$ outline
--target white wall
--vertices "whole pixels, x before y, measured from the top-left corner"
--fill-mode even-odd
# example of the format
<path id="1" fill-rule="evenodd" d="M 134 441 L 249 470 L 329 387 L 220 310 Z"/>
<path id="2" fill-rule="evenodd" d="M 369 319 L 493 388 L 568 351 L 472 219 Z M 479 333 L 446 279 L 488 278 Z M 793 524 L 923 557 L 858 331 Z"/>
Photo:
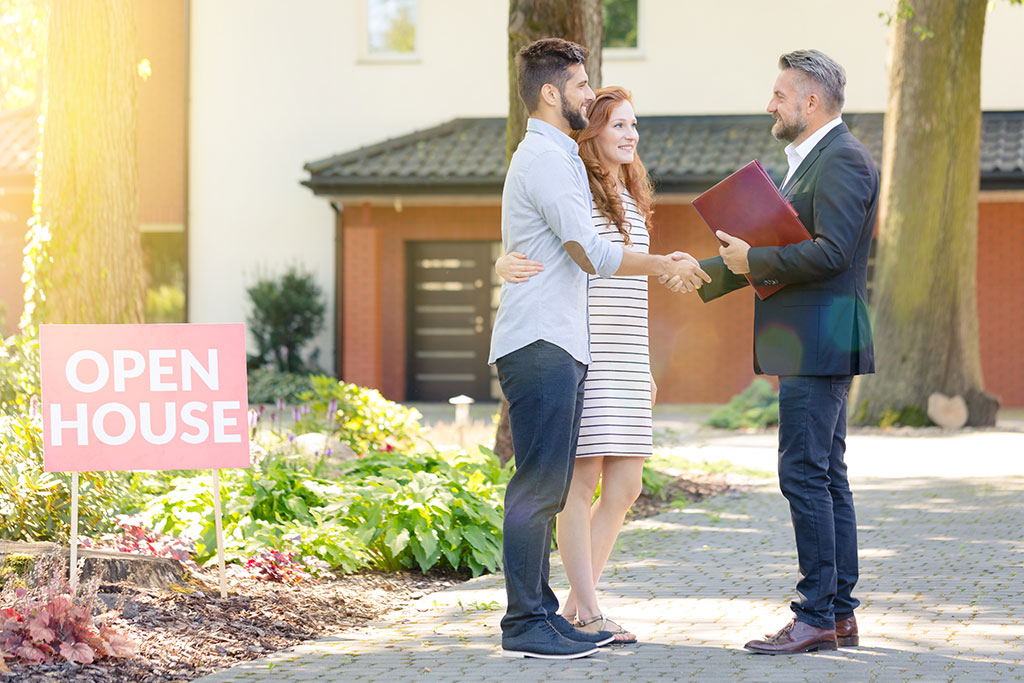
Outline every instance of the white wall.
<path id="1" fill-rule="evenodd" d="M 261 275 L 276 275 L 295 263 L 313 272 L 328 298 L 329 323 L 316 341 L 324 368 L 333 369 L 334 253 L 334 215 L 327 202 L 300 185 L 303 163 L 463 115 L 500 115 L 505 97 L 504 2 L 456 2 L 423 0 L 419 30 L 421 62 L 407 65 L 357 64 L 356 0 L 306 0 L 284 3 L 279 0 L 198 0 L 192 3 L 189 189 L 189 319 L 193 322 L 244 321 L 249 309 L 245 290 Z M 454 44 L 455 25 L 482 27 Z"/>
<path id="2" fill-rule="evenodd" d="M 333 367 L 334 253 L 334 215 L 327 202 L 300 185 L 303 163 L 463 116 L 504 116 L 507 107 L 506 42 L 507 0 L 420 0 L 419 61 L 406 64 L 363 63 L 359 59 L 359 0 L 195 0 L 191 5 L 189 200 L 189 319 L 193 322 L 244 321 L 249 307 L 245 289 L 262 275 L 277 275 L 294 263 L 313 272 L 328 298 L 329 323 L 316 341 L 325 368 Z M 847 111 L 883 111 L 886 97 L 887 28 L 877 13 L 892 6 L 887 0 L 729 0 L 715 3 L 674 0 L 642 0 L 642 58 L 627 60 L 606 56 L 602 81 L 631 88 L 640 114 L 762 113 L 771 91 L 779 53 L 803 47 L 817 47 L 835 57 L 848 70 Z M 982 79 L 982 104 L 985 109 L 1024 108 L 1024 78 L 1021 74 L 1024 9 L 999 0 L 988 17 Z"/>

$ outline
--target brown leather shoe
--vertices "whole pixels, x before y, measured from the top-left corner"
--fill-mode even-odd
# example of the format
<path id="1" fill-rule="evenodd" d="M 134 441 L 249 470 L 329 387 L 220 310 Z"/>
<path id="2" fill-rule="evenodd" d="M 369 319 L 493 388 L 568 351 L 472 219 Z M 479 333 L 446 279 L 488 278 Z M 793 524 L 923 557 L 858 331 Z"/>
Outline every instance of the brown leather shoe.
<path id="1" fill-rule="evenodd" d="M 857 624 L 855 615 L 851 615 L 850 617 L 836 622 L 836 636 L 838 647 L 855 647 L 859 646 L 859 637 Z"/>
<path id="2" fill-rule="evenodd" d="M 794 619 L 776 634 L 763 640 L 754 640 L 744 644 L 746 649 L 757 654 L 792 654 L 825 650 L 837 650 L 837 644 L 836 633 L 834 629 L 820 629 Z"/>

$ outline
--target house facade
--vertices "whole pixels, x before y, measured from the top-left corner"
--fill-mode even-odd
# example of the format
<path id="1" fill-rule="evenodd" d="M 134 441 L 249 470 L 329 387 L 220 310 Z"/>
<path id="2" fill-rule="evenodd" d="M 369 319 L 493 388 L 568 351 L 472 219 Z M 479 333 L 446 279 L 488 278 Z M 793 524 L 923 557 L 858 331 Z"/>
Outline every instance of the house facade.
<path id="1" fill-rule="evenodd" d="M 339 280 L 339 363 L 347 380 L 380 388 L 387 395 L 416 400 L 438 400 L 462 393 L 483 399 L 498 397 L 498 387 L 486 358 L 500 287 L 491 265 L 501 251 L 499 198 L 504 174 L 504 118 L 463 119 L 308 164 L 310 179 L 305 183 L 316 195 L 350 208 L 337 215 Z M 1009 406 L 1024 406 L 1024 358 L 1024 270 L 1018 264 L 1024 252 L 1024 110 L 983 113 L 978 258 L 978 304 L 985 385 Z M 653 221 L 652 250 L 663 253 L 682 248 L 700 257 L 717 254 L 718 243 L 689 203 L 692 198 L 754 157 L 762 161 L 778 183 L 788 168 L 781 146 L 766 134 L 767 117 L 756 115 L 641 116 L 639 152 L 653 178 L 659 199 Z M 751 321 L 754 296 L 735 295 L 706 306 L 694 295 L 672 294 L 654 284 L 650 291 L 650 336 L 652 371 L 659 386 L 659 400 L 670 402 L 724 402 L 748 384 L 752 376 Z M 883 114 L 844 114 L 851 131 L 868 146 L 877 164 L 881 162 Z"/>
<path id="2" fill-rule="evenodd" d="M 494 394 L 478 358 L 489 332 L 495 292 L 490 263 L 498 248 L 500 183 L 466 186 L 437 175 L 426 189 L 389 181 L 396 171 L 360 163 L 365 185 L 316 191 L 314 167 L 336 156 L 442 126 L 454 120 L 504 117 L 508 105 L 505 0 L 310 0 L 281 11 L 279 2 L 264 1 L 193 3 L 191 21 L 189 185 L 189 319 L 195 322 L 245 320 L 245 288 L 258 278 L 296 264 L 314 273 L 334 318 L 317 340 L 320 362 L 346 380 L 380 388 L 389 399 L 444 398 L 465 385 L 480 399 Z M 764 111 L 781 52 L 812 45 L 834 56 L 848 70 L 847 112 L 876 114 L 885 110 L 888 27 L 878 13 L 891 10 L 888 0 L 852 3 L 841 0 L 786 0 L 768 5 L 750 0 L 720 4 L 637 0 L 632 37 L 604 51 L 602 83 L 624 85 L 633 91 L 638 112 L 643 116 L 763 115 L 758 149 L 774 149 Z M 669 299 L 652 289 L 652 357 L 666 401 L 724 401 L 750 380 L 750 302 L 742 298 L 703 308 L 694 300 Z M 982 77 L 982 107 L 987 111 L 1024 110 L 1019 70 L 1024 11 L 997 2 L 988 17 Z M 702 187 L 693 184 L 661 193 L 655 238 L 657 247 L 713 254 L 714 244 L 687 204 Z M 991 230 L 1014 230 L 1023 237 L 1020 190 L 1009 188 L 983 192 L 981 216 L 999 216 Z M 453 146 L 418 160 L 426 178 L 460 148 Z M 462 302 L 436 302 L 456 282 L 470 283 Z M 1002 339 L 983 315 L 983 349 L 999 356 L 988 339 Z M 466 280 L 451 277 L 448 265 L 472 263 Z M 501 174 L 501 157 L 484 161 L 484 175 Z M 1007 405 L 1024 405 L 1024 397 L 995 388 Z M 459 330 L 459 334 L 409 336 L 418 330 Z M 749 150 L 733 146 L 736 166 L 750 159 Z M 688 360 L 677 351 L 684 346 L 702 351 Z M 717 160 L 721 155 L 709 145 L 700 148 Z M 1000 365 L 989 384 L 1009 372 Z M 613 28 L 619 38 L 632 32 Z"/>
<path id="3" fill-rule="evenodd" d="M 144 137 L 163 141 L 146 156 L 151 171 L 142 173 L 144 222 L 168 252 L 180 247 L 179 266 L 165 269 L 181 280 L 189 322 L 242 322 L 250 310 L 245 288 L 295 265 L 313 274 L 327 301 L 328 323 L 314 342 L 320 365 L 346 380 L 380 388 L 392 400 L 443 396 L 467 381 L 476 397 L 493 396 L 493 384 L 470 354 L 485 346 L 496 289 L 490 264 L 499 246 L 501 156 L 468 154 L 465 140 L 481 141 L 468 129 L 446 134 L 448 128 L 500 119 L 507 113 L 507 0 L 306 0 L 285 5 L 275 0 L 168 1 L 149 5 L 170 13 L 146 29 L 182 51 L 152 61 L 155 77 L 177 71 L 179 93 L 155 105 L 155 112 L 183 111 L 180 120 L 161 121 Z M 878 14 L 891 11 L 891 0 L 780 0 L 776 2 L 689 3 L 666 0 L 608 0 L 625 19 L 607 28 L 601 82 L 629 87 L 646 126 L 692 125 L 704 116 L 722 133 L 652 146 L 642 127 L 644 161 L 665 150 L 653 247 L 662 250 L 683 248 L 701 256 L 714 252 L 714 242 L 687 204 L 694 195 L 753 156 L 781 155 L 764 111 L 782 52 L 813 46 L 835 57 L 848 70 L 847 109 L 851 117 L 880 114 L 886 107 L 888 26 Z M 739 296 L 709 307 L 652 289 L 652 358 L 665 401 L 722 401 L 750 382 L 750 302 Z M 994 250 L 993 263 L 979 263 L 979 287 L 1022 291 L 1020 254 L 1007 246 L 1024 244 L 1024 189 L 1017 182 L 1021 152 L 1010 137 L 998 137 L 997 162 L 1011 169 L 1007 183 L 981 186 L 979 251 Z M 987 19 L 982 71 L 982 108 L 991 114 L 1024 110 L 1024 90 L 1018 66 L 1023 56 L 1024 9 L 994 2 Z M 1002 301 L 997 309 L 988 296 L 980 298 L 986 379 L 1007 405 L 1024 405 L 1020 342 L 1002 330 L 1023 327 L 1020 303 Z M 19 258 L 19 223 L 0 242 L 0 257 Z M 437 140 L 443 145 L 418 158 L 403 146 L 410 138 L 424 150 Z M 335 184 L 322 183 L 346 157 L 352 162 Z M 4 177 L 0 167 L 0 228 L 5 225 Z M 470 282 L 463 301 L 448 301 L 454 289 Z M 416 330 L 460 329 L 464 334 L 418 334 Z M 1000 382 L 1018 385 L 1017 393 L 1002 390 Z M 407 174 L 410 157 L 418 166 L 419 174 Z"/>

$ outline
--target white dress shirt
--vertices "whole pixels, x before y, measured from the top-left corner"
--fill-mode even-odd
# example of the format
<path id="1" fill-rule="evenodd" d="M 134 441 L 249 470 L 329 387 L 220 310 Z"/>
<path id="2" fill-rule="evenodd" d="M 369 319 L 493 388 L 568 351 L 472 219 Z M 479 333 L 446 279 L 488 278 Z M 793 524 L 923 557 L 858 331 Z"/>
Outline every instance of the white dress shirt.
<path id="1" fill-rule="evenodd" d="M 785 153 L 788 161 L 789 169 L 781 187 L 785 187 L 799 166 L 815 146 L 829 131 L 842 123 L 841 115 L 823 125 L 804 141 L 795 146 L 792 142 L 784 148 Z"/>

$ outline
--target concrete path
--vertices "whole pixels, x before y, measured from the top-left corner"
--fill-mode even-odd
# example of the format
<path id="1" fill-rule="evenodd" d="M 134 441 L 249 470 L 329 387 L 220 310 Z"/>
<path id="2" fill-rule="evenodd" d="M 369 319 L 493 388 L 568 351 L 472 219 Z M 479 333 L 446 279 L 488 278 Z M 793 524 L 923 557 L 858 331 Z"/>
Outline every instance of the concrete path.
<path id="1" fill-rule="evenodd" d="M 861 648 L 789 657 L 753 656 L 741 649 L 744 642 L 786 624 L 796 578 L 796 559 L 788 509 L 774 480 L 767 480 L 739 495 L 718 497 L 625 526 L 602 586 L 602 604 L 609 615 L 638 634 L 641 644 L 603 649 L 599 656 L 568 662 L 502 659 L 498 626 L 505 598 L 500 577 L 488 576 L 421 599 L 411 607 L 361 629 L 298 646 L 202 679 L 206 681 L 515 681 L 579 680 L 602 681 L 975 681 L 1024 680 L 1024 433 L 987 431 L 953 436 L 899 437 L 857 434 L 849 439 L 849 460 L 859 518 L 861 568 L 859 621 L 862 635 Z M 694 438 L 677 450 L 690 459 L 727 460 L 771 471 L 775 460 L 774 434 Z M 551 570 L 558 590 L 567 587 L 557 561 Z"/>

